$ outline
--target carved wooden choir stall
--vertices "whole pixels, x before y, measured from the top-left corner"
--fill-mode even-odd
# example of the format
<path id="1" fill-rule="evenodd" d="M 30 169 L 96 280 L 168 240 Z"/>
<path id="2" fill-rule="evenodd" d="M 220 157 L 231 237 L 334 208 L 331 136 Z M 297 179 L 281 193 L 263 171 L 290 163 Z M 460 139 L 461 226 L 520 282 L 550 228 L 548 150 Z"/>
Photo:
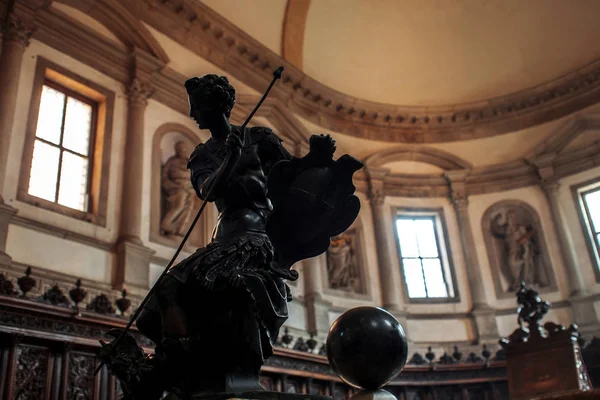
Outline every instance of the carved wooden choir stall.
<path id="1" fill-rule="evenodd" d="M 140 299 L 129 299 L 126 292 L 93 295 L 78 282 L 68 290 L 42 283 L 29 268 L 25 275 L 20 276 L 16 285 L 4 275 L 0 274 L 0 399 L 71 399 L 110 400 L 122 398 L 116 381 L 104 368 L 94 377 L 94 369 L 101 363 L 98 357 L 99 341 L 109 329 L 126 326 L 127 318 Z M 413 353 L 401 374 L 385 388 L 400 400 L 451 399 L 480 399 L 501 400 L 509 397 L 502 351 L 495 355 L 484 347 L 480 354 L 473 352 L 463 355 L 456 346 L 452 354 L 435 354 L 431 349 L 425 354 Z M 262 369 L 261 384 L 268 390 L 296 393 L 330 395 L 335 400 L 348 399 L 356 390 L 343 383 L 329 367 L 323 343 L 318 343 L 312 338 L 294 337 L 285 329 L 277 343 L 274 354 Z M 151 344 L 135 331 L 136 338 L 147 348 Z"/>
<path id="2" fill-rule="evenodd" d="M 593 390 L 579 344 L 580 337 L 576 324 L 566 328 L 550 321 L 541 326 L 541 321 L 551 306 L 549 302 L 541 300 L 538 292 L 522 283 L 517 293 L 519 327 L 507 338 L 500 341 L 506 352 L 507 362 L 507 375 L 509 387 L 510 399 L 518 400 L 533 399 L 555 399 L 600 398 L 600 391 Z"/>

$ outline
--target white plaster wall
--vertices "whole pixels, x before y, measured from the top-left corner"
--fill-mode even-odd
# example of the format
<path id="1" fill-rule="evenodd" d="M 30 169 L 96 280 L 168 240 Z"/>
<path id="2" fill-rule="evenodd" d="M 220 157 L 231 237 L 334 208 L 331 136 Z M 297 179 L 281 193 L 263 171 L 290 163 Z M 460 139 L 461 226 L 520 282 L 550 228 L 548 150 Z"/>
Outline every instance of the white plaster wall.
<path id="1" fill-rule="evenodd" d="M 553 268 L 559 291 L 544 294 L 544 300 L 555 302 L 566 299 L 568 295 L 568 289 L 565 270 L 555 229 L 548 203 L 546 198 L 540 187 L 532 186 L 503 192 L 471 196 L 469 202 L 469 211 L 474 237 L 476 256 L 482 273 L 487 300 L 492 307 L 500 309 L 516 308 L 516 298 L 497 299 L 493 281 L 493 277 L 485 243 L 481 221 L 484 213 L 490 206 L 499 201 L 510 200 L 518 200 L 526 203 L 536 210 L 540 218 L 550 258 L 551 267 Z"/>
<path id="2" fill-rule="evenodd" d="M 559 190 L 560 202 L 566 217 L 569 230 L 574 245 L 577 258 L 577 262 L 586 284 L 589 291 L 595 293 L 600 293 L 600 283 L 597 282 L 594 270 L 595 267 L 590 256 L 586 243 L 586 237 L 587 233 L 581 222 L 580 217 L 579 205 L 576 201 L 572 193 L 572 187 L 584 183 L 595 180 L 600 180 L 600 166 L 586 171 L 566 177 L 560 180 L 561 185 Z"/>
<path id="3" fill-rule="evenodd" d="M 79 278 L 106 283 L 110 283 L 112 279 L 112 267 L 115 256 L 110 252 L 68 240 L 52 235 L 31 230 L 20 226 L 10 225 L 7 243 L 8 252 L 14 260 L 24 264 L 47 269 L 70 275 Z"/>
<path id="4" fill-rule="evenodd" d="M 23 59 L 9 152 L 8 171 L 3 190 L 7 202 L 19 210 L 18 215 L 102 241 L 111 242 L 116 239 L 118 220 L 117 208 L 119 203 L 123 148 L 126 110 L 122 84 L 78 61 L 33 39 L 30 45 L 26 50 Z M 108 195 L 108 203 L 106 227 L 102 227 L 34 206 L 16 200 L 18 182 L 23 154 L 26 129 L 37 59 L 39 55 L 67 69 L 116 93 L 111 140 L 111 161 L 109 170 L 104 172 L 109 174 Z M 6 251 L 17 261 L 62 272 L 76 268 L 76 276 L 109 282 L 112 270 L 108 255 L 102 250 L 11 225 Z M 64 257 L 74 257 L 72 266 Z M 34 248 L 47 249 L 48 251 L 30 250 Z"/>
<path id="5" fill-rule="evenodd" d="M 449 342 L 454 343 L 472 340 L 474 332 L 468 319 L 432 319 L 422 320 L 424 319 L 412 320 L 408 319 L 406 329 L 409 340 L 414 343 L 434 343 Z"/>

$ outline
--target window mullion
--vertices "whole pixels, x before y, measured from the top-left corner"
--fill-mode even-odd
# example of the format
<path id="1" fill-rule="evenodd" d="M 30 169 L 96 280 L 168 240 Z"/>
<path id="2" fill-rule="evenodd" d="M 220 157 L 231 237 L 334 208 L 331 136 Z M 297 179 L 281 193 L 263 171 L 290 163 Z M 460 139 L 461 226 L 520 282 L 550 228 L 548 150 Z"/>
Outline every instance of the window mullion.
<path id="1" fill-rule="evenodd" d="M 57 182 L 56 185 L 55 202 L 58 202 L 60 188 L 60 184 L 62 173 L 62 161 L 64 148 L 63 147 L 64 129 L 66 120 L 67 103 L 68 97 L 69 96 L 65 95 L 61 125 L 59 145 L 59 149 L 58 172 Z"/>
<path id="2" fill-rule="evenodd" d="M 423 260 L 420 250 L 418 237 L 415 232 L 415 241 L 417 248 L 418 256 L 420 263 L 423 280 L 425 291 L 426 298 L 429 298 L 427 286 L 427 283 L 424 271 Z M 416 221 L 414 218 L 412 220 L 414 224 Z"/>

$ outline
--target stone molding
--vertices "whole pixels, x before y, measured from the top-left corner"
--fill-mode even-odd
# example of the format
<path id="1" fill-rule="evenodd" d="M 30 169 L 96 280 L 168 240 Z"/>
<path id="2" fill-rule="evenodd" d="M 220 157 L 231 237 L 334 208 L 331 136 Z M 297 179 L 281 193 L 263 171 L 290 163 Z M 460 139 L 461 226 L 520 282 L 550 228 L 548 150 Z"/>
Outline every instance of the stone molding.
<path id="1" fill-rule="evenodd" d="M 282 64 L 287 68 L 281 86 L 273 90 L 272 96 L 284 102 L 295 112 L 327 129 L 363 138 L 394 142 L 427 143 L 466 140 L 492 136 L 529 127 L 553 120 L 600 101 L 600 59 L 554 80 L 509 95 L 464 104 L 431 107 L 390 105 L 366 101 L 338 92 L 320 83 L 307 75 L 201 2 L 186 0 L 127 0 L 122 3 L 127 9 L 135 10 L 140 19 L 177 42 L 261 92 L 270 78 L 271 69 Z"/>
<path id="2" fill-rule="evenodd" d="M 38 20 L 40 27 L 34 34 L 35 38 L 83 62 L 117 80 L 127 84 L 130 82 L 131 60 L 131 53 L 120 49 L 97 34 L 84 29 L 75 22 L 56 10 L 51 9 L 38 12 Z M 525 160 L 517 160 L 498 165 L 473 168 L 467 180 L 467 188 L 469 195 L 480 194 L 502 191 L 539 184 L 539 179 L 535 167 Z M 441 175 L 431 174 L 418 176 L 395 173 L 389 173 L 385 179 L 385 193 L 390 196 L 415 197 L 449 197 L 449 190 L 447 182 Z M 157 72 L 152 75 L 154 92 L 151 98 L 187 116 L 188 106 L 182 87 L 186 77 L 166 67 L 159 70 L 161 64 L 160 60 L 155 60 Z M 268 118 L 280 132 L 295 143 L 307 140 L 311 132 L 296 118 L 283 102 L 275 98 L 268 98 L 256 115 Z M 553 161 L 558 179 L 600 165 L 600 143 L 594 146 L 586 146 L 557 153 Z M 565 145 L 587 129 L 596 129 L 600 124 L 600 118 L 592 116 L 577 116 L 563 124 L 538 152 L 551 153 L 564 149 Z M 241 121 L 254 106 L 259 96 L 240 94 L 232 115 L 232 121 Z M 358 174 L 355 180 L 358 191 L 368 192 L 368 187 L 366 176 Z M 465 160 L 452 159 L 457 166 L 469 166 Z M 144 54 L 143 50 L 137 50 L 137 55 Z M 380 156 L 370 155 L 374 160 Z M 275 85 L 273 92 L 277 90 Z"/>
<path id="3" fill-rule="evenodd" d="M 131 83 L 132 52 L 124 50 L 53 8 L 38 10 L 36 20 L 39 27 L 33 34 L 34 38 L 56 49 L 125 84 Z M 575 116 L 559 128 L 538 153 L 556 152 L 556 157 L 552 160 L 557 179 L 600 165 L 600 144 L 561 151 L 569 142 L 587 129 L 596 129 L 600 124 L 600 119 L 592 116 Z M 471 195 L 501 191 L 539 184 L 539 177 L 534 166 L 523 159 L 498 165 L 473 168 L 466 180 L 466 192 Z M 416 176 L 389 172 L 383 179 L 384 193 L 389 196 L 416 197 L 449 197 L 448 181 L 440 174 L 435 174 Z M 167 67 L 161 68 L 162 62 L 137 48 L 135 55 L 138 59 L 145 56 L 151 60 L 147 63 L 156 67 L 152 80 L 154 88 L 153 99 L 187 116 L 188 106 L 182 87 L 185 77 Z M 282 101 L 269 97 L 256 115 L 270 119 L 277 130 L 295 143 L 306 142 L 311 132 L 293 114 Z M 243 119 L 256 103 L 258 96 L 240 94 L 232 116 L 234 121 Z M 115 244 L 103 243 L 62 229 L 58 235 L 104 249 L 112 248 Z M 355 181 L 356 189 L 364 193 L 369 193 L 368 179 L 365 173 L 357 173 Z M 34 224 L 39 228 L 54 233 L 49 226 L 42 227 L 37 223 L 17 219 L 16 223 L 30 227 Z M 464 162 L 455 161 L 460 165 Z"/>

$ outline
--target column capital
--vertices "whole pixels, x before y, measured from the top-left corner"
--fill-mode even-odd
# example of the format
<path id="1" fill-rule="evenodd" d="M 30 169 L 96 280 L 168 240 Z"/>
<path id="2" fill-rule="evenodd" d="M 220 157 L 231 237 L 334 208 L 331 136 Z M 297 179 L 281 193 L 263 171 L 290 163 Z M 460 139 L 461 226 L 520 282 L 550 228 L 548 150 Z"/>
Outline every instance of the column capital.
<path id="1" fill-rule="evenodd" d="M 378 168 L 368 167 L 364 170 L 368 178 L 369 190 L 367 194 L 372 206 L 381 206 L 384 204 L 386 195 L 384 189 L 384 183 L 385 177 L 389 174 L 390 170 L 383 168 Z"/>
<path id="2" fill-rule="evenodd" d="M 138 78 L 134 78 L 131 82 L 127 88 L 126 93 L 128 97 L 128 103 L 131 105 L 140 105 L 145 107 L 148 103 L 148 99 L 153 95 L 154 89 L 152 85 L 149 81 L 143 81 Z"/>
<path id="3" fill-rule="evenodd" d="M 469 201 L 467 196 L 463 196 L 459 197 L 451 196 L 451 202 L 457 212 L 460 213 L 465 212 L 468 208 Z"/>
<path id="4" fill-rule="evenodd" d="M 384 205 L 386 196 L 382 188 L 380 189 L 373 189 L 369 190 L 368 195 L 369 200 L 372 206 L 377 207 L 383 206 Z"/>
<path id="5" fill-rule="evenodd" d="M 3 42 L 8 43 L 8 42 L 15 43 L 25 48 L 30 44 L 30 40 L 36 28 L 32 21 L 28 19 L 20 17 L 14 13 L 11 13 L 6 20 L 2 27 L 2 32 Z"/>
<path id="6" fill-rule="evenodd" d="M 540 185 L 544 192 L 548 195 L 554 195 L 558 194 L 560 188 L 560 184 L 557 178 L 551 178 L 549 179 L 544 179 L 540 180 Z"/>
<path id="7" fill-rule="evenodd" d="M 471 170 L 462 169 L 464 170 L 456 170 L 446 171 L 443 177 L 447 180 L 449 189 L 449 198 L 454 207 L 457 212 L 461 212 L 466 211 L 468 204 L 467 175 L 468 176 Z"/>

